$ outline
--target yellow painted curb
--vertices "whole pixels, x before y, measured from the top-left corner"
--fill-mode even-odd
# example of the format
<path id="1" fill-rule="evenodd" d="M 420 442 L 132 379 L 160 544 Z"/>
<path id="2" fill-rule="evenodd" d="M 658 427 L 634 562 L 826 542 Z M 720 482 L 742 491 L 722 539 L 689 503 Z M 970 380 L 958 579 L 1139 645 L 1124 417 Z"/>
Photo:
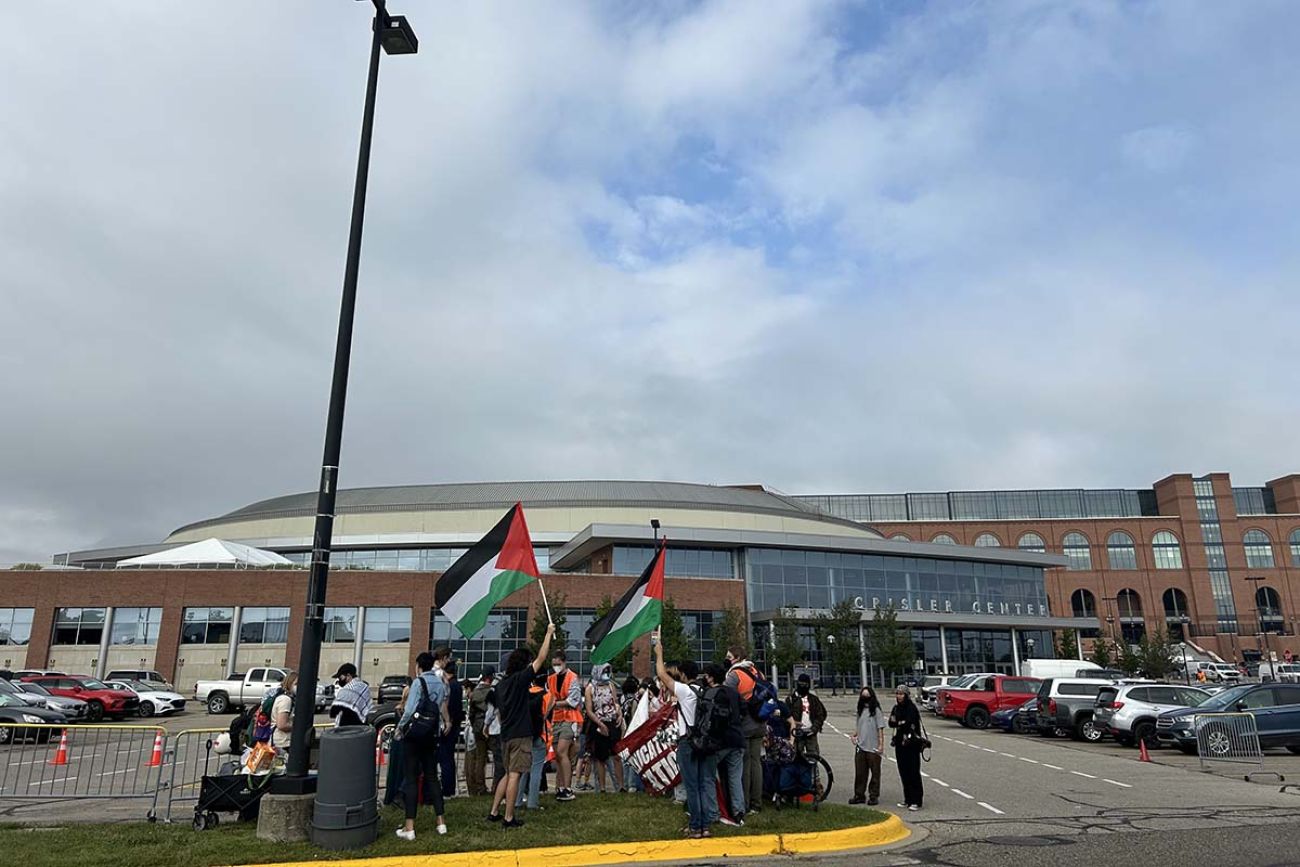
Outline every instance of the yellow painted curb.
<path id="1" fill-rule="evenodd" d="M 894 843 L 907 838 L 911 832 L 897 816 L 891 815 L 885 821 L 871 825 L 833 831 L 779 835 L 774 834 L 710 838 L 701 840 L 659 840 L 506 850 L 494 850 L 440 854 L 417 854 L 359 859 L 278 863 L 261 867 L 582 867 L 600 864 L 689 860 L 703 858 L 768 856 L 778 854 L 801 854 L 860 849 Z"/>

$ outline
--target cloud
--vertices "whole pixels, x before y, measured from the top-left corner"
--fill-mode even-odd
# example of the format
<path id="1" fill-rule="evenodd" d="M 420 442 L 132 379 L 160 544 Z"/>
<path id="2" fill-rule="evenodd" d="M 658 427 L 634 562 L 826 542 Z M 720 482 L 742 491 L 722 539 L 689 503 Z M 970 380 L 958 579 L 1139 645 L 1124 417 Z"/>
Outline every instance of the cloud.
<path id="1" fill-rule="evenodd" d="M 1143 485 L 1174 471 L 1231 470 L 1242 485 L 1285 473 L 1299 411 L 1285 398 L 1300 372 L 1291 352 L 1296 271 L 1297 115 L 1289 109 L 1300 71 L 1293 49 L 1300 18 L 1286 2 L 1179 8 L 1159 4 L 1026 2 L 953 5 L 782 3 L 757 16 L 742 2 L 633 6 L 409 7 L 421 54 L 383 59 L 342 470 L 343 485 L 505 478 L 634 477 L 765 483 L 790 492 Z M 1 383 L 0 560 L 45 559 L 55 550 L 156 540 L 176 525 L 316 483 L 345 245 L 369 30 L 361 5 L 277 4 L 275 18 L 295 28 L 294 40 L 269 39 L 265 8 L 251 1 L 189 5 L 160 18 L 121 1 L 63 15 L 63 50 L 54 56 L 21 35 L 61 7 L 0 10 L 0 75 L 15 82 L 0 129 Z"/>

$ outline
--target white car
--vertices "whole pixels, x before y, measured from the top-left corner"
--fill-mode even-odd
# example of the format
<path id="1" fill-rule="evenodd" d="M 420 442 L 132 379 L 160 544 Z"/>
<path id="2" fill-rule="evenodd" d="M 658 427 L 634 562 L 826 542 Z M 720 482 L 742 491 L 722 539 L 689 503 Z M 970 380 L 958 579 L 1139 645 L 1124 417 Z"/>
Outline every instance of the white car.
<path id="1" fill-rule="evenodd" d="M 139 699 L 139 716 L 144 717 L 176 713 L 184 710 L 187 703 L 185 697 L 177 693 L 160 689 L 156 684 L 140 681 L 115 680 L 105 682 L 108 687 L 134 693 Z"/>
<path id="2" fill-rule="evenodd" d="M 1210 693 L 1200 688 L 1178 684 L 1147 682 L 1125 682 L 1101 689 L 1095 701 L 1093 720 L 1094 725 L 1105 730 L 1118 743 L 1124 746 L 1131 746 L 1144 741 L 1149 748 L 1157 747 L 1156 721 L 1161 713 L 1179 708 L 1198 706 L 1210 697 Z"/>

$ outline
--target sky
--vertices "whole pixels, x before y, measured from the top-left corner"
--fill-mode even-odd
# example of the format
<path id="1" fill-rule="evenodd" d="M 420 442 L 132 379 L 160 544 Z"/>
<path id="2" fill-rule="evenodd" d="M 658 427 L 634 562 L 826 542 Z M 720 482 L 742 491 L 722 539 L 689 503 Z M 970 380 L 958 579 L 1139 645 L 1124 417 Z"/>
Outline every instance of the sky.
<path id="1" fill-rule="evenodd" d="M 1300 7 L 1286 0 L 1128 2 L 618 2 L 459 3 L 389 0 L 419 33 L 420 53 L 382 60 L 340 485 L 618 477 L 764 485 L 792 494 L 1042 487 L 1144 487 L 1170 473 L 1226 471 L 1245 486 L 1297 471 L 1300 157 Z M 314 489 L 318 480 L 369 46 L 369 4 L 335 0 L 201 0 L 169 5 L 106 1 L 4 5 L 0 24 L 0 564 L 101 545 L 160 541 L 172 528 L 272 496 Z"/>

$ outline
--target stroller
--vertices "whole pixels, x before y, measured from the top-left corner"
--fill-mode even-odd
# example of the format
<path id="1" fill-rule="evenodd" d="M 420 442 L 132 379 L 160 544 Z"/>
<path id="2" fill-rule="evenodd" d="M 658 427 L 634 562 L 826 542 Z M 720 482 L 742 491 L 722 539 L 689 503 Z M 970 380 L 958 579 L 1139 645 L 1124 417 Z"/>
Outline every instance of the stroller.
<path id="1" fill-rule="evenodd" d="M 810 801 L 815 812 L 828 792 L 829 784 L 818 779 L 826 765 L 820 756 L 796 750 L 790 741 L 789 708 L 781 703 L 767 719 L 768 737 L 763 761 L 763 797 L 777 809 L 791 805 L 797 806 L 805 801 Z"/>

